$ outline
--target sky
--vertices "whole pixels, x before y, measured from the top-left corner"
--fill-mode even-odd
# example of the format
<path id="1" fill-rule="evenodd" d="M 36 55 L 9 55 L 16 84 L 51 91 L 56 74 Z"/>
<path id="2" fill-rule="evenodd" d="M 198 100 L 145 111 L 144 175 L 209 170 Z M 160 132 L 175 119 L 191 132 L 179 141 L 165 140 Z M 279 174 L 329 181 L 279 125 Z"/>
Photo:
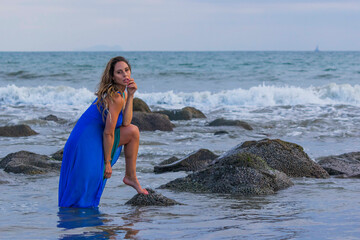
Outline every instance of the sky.
<path id="1" fill-rule="evenodd" d="M 318 45 L 320 50 L 347 51 L 360 51 L 360 1 L 306 0 L 215 0 L 64 0 L 0 0 L 0 51 L 66 51 L 89 50 L 159 51 L 273 51 L 313 51 Z"/>

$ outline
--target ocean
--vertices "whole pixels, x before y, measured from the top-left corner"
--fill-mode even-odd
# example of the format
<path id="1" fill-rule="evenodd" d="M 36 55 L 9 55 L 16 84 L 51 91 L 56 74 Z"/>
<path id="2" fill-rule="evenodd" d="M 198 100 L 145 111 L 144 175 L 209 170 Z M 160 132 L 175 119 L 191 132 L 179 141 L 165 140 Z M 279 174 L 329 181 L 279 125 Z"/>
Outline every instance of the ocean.
<path id="1" fill-rule="evenodd" d="M 155 188 L 178 177 L 186 176 L 186 172 L 153 174 L 153 166 L 172 156 L 182 157 L 201 148 L 206 148 L 219 155 L 244 141 L 277 138 L 299 144 L 313 160 L 321 156 L 335 155 L 360 150 L 360 52 L 230 52 L 0 52 L 0 126 L 20 124 L 27 124 L 40 135 L 14 138 L 0 137 L 0 159 L 10 153 L 24 150 L 50 155 L 63 147 L 76 121 L 96 97 L 94 93 L 108 59 L 118 55 L 126 57 L 132 66 L 132 76 L 139 87 L 135 96 L 144 100 L 152 110 L 175 109 L 191 106 L 201 110 L 208 118 L 186 121 L 173 121 L 176 127 L 173 132 L 141 132 L 138 162 L 138 176 L 143 187 Z M 293 178 L 295 185 L 274 195 L 234 198 L 226 195 L 184 193 L 158 189 L 157 191 L 186 205 L 170 207 L 131 207 L 123 204 L 135 194 L 134 190 L 121 182 L 125 167 L 124 160 L 121 156 L 114 168 L 113 176 L 107 184 L 98 209 L 63 212 L 57 206 L 58 173 L 34 176 L 7 173 L 0 169 L 0 179 L 7 179 L 8 183 L 0 184 L 0 239 L 221 239 L 360 239 L 360 179 L 317 179 Z M 234 127 L 210 127 L 206 124 L 220 117 L 247 122 L 255 129 L 251 131 Z M 65 123 L 57 123 L 40 119 L 50 114 L 65 119 Z M 224 130 L 230 133 L 223 135 L 213 135 L 218 130 Z"/>

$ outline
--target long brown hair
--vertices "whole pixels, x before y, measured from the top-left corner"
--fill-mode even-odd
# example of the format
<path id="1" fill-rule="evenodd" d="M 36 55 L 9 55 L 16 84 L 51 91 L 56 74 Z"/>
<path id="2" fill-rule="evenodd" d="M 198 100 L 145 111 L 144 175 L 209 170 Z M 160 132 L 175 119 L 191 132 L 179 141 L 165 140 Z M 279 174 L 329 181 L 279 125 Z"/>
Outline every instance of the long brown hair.
<path id="1" fill-rule="evenodd" d="M 102 76 L 100 83 L 99 83 L 97 92 L 95 94 L 97 97 L 97 101 L 94 103 L 96 104 L 99 111 L 101 112 L 103 120 L 105 119 L 105 112 L 108 111 L 108 103 L 106 99 L 107 99 L 111 100 L 119 90 L 113 79 L 114 75 L 114 70 L 116 63 L 121 62 L 125 62 L 129 67 L 129 68 L 131 72 L 131 67 L 129 63 L 125 58 L 121 56 L 118 56 L 111 59 L 110 60 L 107 64 Z M 101 110 L 102 107 L 102 112 Z"/>

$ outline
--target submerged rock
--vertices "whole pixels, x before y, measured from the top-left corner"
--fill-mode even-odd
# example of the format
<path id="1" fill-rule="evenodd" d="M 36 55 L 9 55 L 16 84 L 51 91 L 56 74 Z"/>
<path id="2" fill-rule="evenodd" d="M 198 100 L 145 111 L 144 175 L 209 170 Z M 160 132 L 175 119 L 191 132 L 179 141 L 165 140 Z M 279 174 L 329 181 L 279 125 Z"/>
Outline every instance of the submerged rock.
<path id="1" fill-rule="evenodd" d="M 208 166 L 206 169 L 190 174 L 186 177 L 176 179 L 164 185 L 159 188 L 173 189 L 171 190 L 194 192 L 205 193 L 224 193 L 243 196 L 252 195 L 272 194 L 279 190 L 286 188 L 293 185 L 289 177 L 285 174 L 269 167 L 265 161 L 259 157 L 248 153 L 236 153 L 232 154 L 228 154 L 224 157 L 219 157 L 215 163 Z"/>
<path id="2" fill-rule="evenodd" d="M 45 117 L 40 118 L 40 119 L 48 121 L 51 121 L 61 124 L 68 122 L 65 119 L 59 118 L 56 116 L 51 114 Z"/>
<path id="3" fill-rule="evenodd" d="M 236 126 L 241 127 L 247 130 L 253 130 L 253 128 L 247 122 L 238 120 L 229 120 L 222 118 L 218 119 L 217 119 L 209 123 L 208 126 Z"/>
<path id="4" fill-rule="evenodd" d="M 291 177 L 302 177 L 325 178 L 329 177 L 329 174 L 318 164 L 310 159 L 308 155 L 304 151 L 302 147 L 298 145 L 293 143 L 287 142 L 277 139 L 265 139 L 258 141 L 247 141 L 231 150 L 229 154 L 233 154 L 239 152 L 245 152 L 254 154 L 260 157 L 265 160 L 270 167 L 285 173 Z"/>
<path id="5" fill-rule="evenodd" d="M 142 131 L 153 131 L 157 130 L 166 131 L 172 131 L 173 129 L 173 124 L 172 124 L 167 116 L 163 114 L 155 113 L 134 112 L 133 113 L 132 124 L 138 126 L 139 130 Z"/>
<path id="6" fill-rule="evenodd" d="M 56 152 L 51 155 L 52 158 L 58 161 L 62 161 L 63 155 L 63 153 L 64 149 L 62 149 Z"/>
<path id="7" fill-rule="evenodd" d="M 157 173 L 161 173 L 171 171 L 175 172 L 176 171 L 197 171 L 204 168 L 210 164 L 214 159 L 218 157 L 218 155 L 216 155 L 209 150 L 207 149 L 201 149 L 195 152 L 194 152 L 183 158 L 175 161 L 174 162 L 163 165 L 158 165 L 154 167 L 154 172 Z"/>
<path id="8" fill-rule="evenodd" d="M 47 173 L 53 171 L 58 171 L 61 166 L 61 162 L 52 160 L 47 156 L 25 151 L 20 151 L 18 152 L 9 154 L 4 158 L 0 162 L 0 168 L 4 168 L 5 173 L 6 172 L 19 173 L 30 174 L 30 175 Z"/>
<path id="9" fill-rule="evenodd" d="M 347 153 L 339 155 L 334 156 L 330 156 L 317 158 L 318 163 L 331 175 L 335 175 L 343 177 L 348 177 L 359 178 L 360 176 L 360 152 L 350 152 L 352 153 Z"/>
<path id="10" fill-rule="evenodd" d="M 33 130 L 27 125 L 22 124 L 20 125 L 8 126 L 0 127 L 0 136 L 9 137 L 19 137 L 37 135 L 38 133 Z"/>
<path id="11" fill-rule="evenodd" d="M 152 189 L 148 188 L 146 188 L 149 194 L 148 195 L 142 194 L 137 194 L 131 199 L 125 203 L 130 205 L 137 206 L 165 206 L 178 205 L 182 205 L 182 204 L 174 200 L 170 199 L 166 197 L 161 194 L 157 193 Z"/>
<path id="12" fill-rule="evenodd" d="M 168 116 L 170 120 L 190 120 L 193 118 L 206 118 L 206 116 L 199 110 L 193 107 L 183 107 L 185 108 L 174 110 L 167 110 L 157 111 L 157 113 L 159 113 L 164 114 Z"/>
<path id="13" fill-rule="evenodd" d="M 216 135 L 230 134 L 228 133 L 230 132 L 225 131 L 217 131 L 213 134 Z"/>
<path id="14" fill-rule="evenodd" d="M 151 111 L 149 107 L 144 101 L 139 98 L 134 98 L 133 101 L 133 111 L 145 112 L 150 113 Z"/>

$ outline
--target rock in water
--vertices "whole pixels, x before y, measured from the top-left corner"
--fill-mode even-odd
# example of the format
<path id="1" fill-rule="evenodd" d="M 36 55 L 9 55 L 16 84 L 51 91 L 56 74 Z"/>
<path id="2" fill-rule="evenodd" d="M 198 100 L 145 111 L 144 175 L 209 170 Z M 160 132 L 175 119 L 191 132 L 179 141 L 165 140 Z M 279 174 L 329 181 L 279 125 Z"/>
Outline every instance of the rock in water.
<path id="1" fill-rule="evenodd" d="M 303 177 L 324 178 L 328 178 L 329 174 L 318 164 L 310 159 L 308 155 L 304 151 L 302 147 L 298 145 L 293 143 L 287 142 L 277 139 L 265 139 L 258 141 L 248 141 L 241 144 L 229 151 L 230 155 L 237 152 L 245 152 L 254 154 L 264 159 L 271 168 L 278 170 L 286 174 L 291 177 Z"/>
<path id="2" fill-rule="evenodd" d="M 151 111 L 147 104 L 142 100 L 139 98 L 134 98 L 133 101 L 133 111 L 145 112 L 150 113 Z"/>
<path id="3" fill-rule="evenodd" d="M 30 152 L 24 151 L 9 154 L 1 160 L 0 164 L 0 168 L 4 168 L 4 172 L 20 173 L 29 174 L 33 175 L 36 174 L 42 174 L 47 173 L 53 171 L 58 171 L 61 166 L 61 162 L 52 160 L 46 155 L 41 155 Z"/>
<path id="4" fill-rule="evenodd" d="M 195 108 L 191 107 L 185 107 L 180 110 L 179 109 L 173 110 L 167 110 L 157 111 L 157 113 L 159 113 L 164 114 L 168 116 L 170 120 L 190 120 L 193 118 L 206 118 L 206 116 L 199 110 Z"/>
<path id="5" fill-rule="evenodd" d="M 9 137 L 19 137 L 37 135 L 38 133 L 33 130 L 27 125 L 22 124 L 20 125 L 8 126 L 0 127 L 0 136 Z"/>
<path id="6" fill-rule="evenodd" d="M 342 177 L 356 177 L 356 178 L 360 177 L 360 152 L 350 152 L 352 153 L 347 153 L 335 156 L 331 156 L 323 157 L 317 159 L 318 163 L 331 175 L 342 175 Z"/>
<path id="7" fill-rule="evenodd" d="M 155 113 L 134 112 L 133 115 L 132 121 L 131 123 L 135 125 L 139 128 L 140 131 L 153 131 L 157 130 L 166 131 L 172 131 L 173 129 L 173 124 L 172 124 L 167 116 L 163 114 Z"/>
<path id="8" fill-rule="evenodd" d="M 166 197 L 161 194 L 157 193 L 152 189 L 148 188 L 146 188 L 149 194 L 148 195 L 142 194 L 137 194 L 131 199 L 125 203 L 130 205 L 137 206 L 165 206 L 178 205 L 182 205 L 182 204 L 174 200 L 170 199 Z"/>
<path id="9" fill-rule="evenodd" d="M 58 161 L 62 161 L 63 155 L 63 153 L 64 149 L 62 149 L 56 152 L 51 155 L 52 158 Z"/>
<path id="10" fill-rule="evenodd" d="M 222 118 L 218 119 L 217 119 L 209 123 L 208 126 L 236 126 L 241 127 L 247 130 L 253 130 L 253 128 L 246 122 L 238 120 L 229 120 Z"/>
<path id="11" fill-rule="evenodd" d="M 67 122 L 65 119 L 59 118 L 56 116 L 51 114 L 45 117 L 40 118 L 40 119 L 48 121 L 52 121 L 60 124 L 63 124 Z"/>
<path id="12" fill-rule="evenodd" d="M 216 155 L 209 150 L 207 149 L 199 149 L 199 150 L 190 154 L 182 159 L 174 161 L 174 162 L 164 165 L 158 165 L 154 167 L 154 172 L 157 173 L 161 173 L 171 171 L 175 172 L 176 171 L 197 171 L 204 168 L 210 164 L 214 159 L 218 157 L 218 155 Z"/>
<path id="13" fill-rule="evenodd" d="M 264 160 L 257 156 L 247 153 L 234 153 L 217 159 L 216 163 L 210 165 L 205 169 L 191 174 L 186 177 L 176 179 L 159 187 L 180 191 L 196 192 L 205 193 L 225 193 L 235 195 L 244 195 L 242 196 L 255 195 L 270 194 L 293 185 L 289 177 L 285 174 L 276 170 L 271 169 Z"/>

